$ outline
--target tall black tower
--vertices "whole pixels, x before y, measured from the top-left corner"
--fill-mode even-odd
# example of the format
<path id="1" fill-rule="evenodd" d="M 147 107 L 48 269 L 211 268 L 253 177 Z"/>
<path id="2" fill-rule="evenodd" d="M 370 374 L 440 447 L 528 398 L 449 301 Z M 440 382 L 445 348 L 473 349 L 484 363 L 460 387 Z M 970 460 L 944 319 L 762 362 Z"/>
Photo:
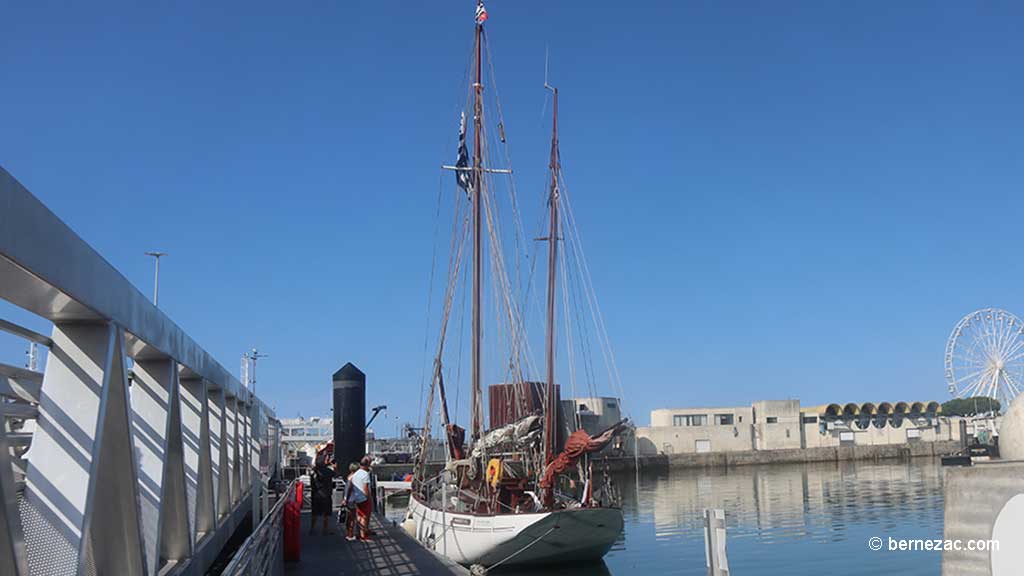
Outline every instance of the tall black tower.
<path id="1" fill-rule="evenodd" d="M 347 363 L 333 375 L 333 409 L 334 453 L 341 474 L 347 474 L 349 464 L 360 460 L 365 454 L 365 387 L 366 375 L 351 363 Z"/>

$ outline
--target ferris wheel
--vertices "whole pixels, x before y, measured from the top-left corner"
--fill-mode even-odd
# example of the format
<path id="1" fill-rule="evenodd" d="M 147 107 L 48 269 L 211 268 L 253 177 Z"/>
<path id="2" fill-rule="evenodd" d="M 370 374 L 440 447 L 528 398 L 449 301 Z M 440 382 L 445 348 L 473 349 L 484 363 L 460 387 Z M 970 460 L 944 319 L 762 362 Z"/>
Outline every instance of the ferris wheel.
<path id="1" fill-rule="evenodd" d="M 1012 313 L 997 308 L 987 308 L 970 313 L 959 321 L 953 330 L 946 345 L 945 358 L 945 375 L 951 394 L 958 397 L 986 396 L 996 398 L 1005 410 L 1024 385 L 1024 322 Z"/>

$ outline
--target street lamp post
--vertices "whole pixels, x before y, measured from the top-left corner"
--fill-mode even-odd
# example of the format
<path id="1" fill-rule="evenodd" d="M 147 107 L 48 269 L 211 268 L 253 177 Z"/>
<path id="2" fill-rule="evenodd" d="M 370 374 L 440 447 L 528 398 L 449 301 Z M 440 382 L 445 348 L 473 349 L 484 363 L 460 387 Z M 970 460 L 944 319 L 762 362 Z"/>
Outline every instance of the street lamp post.
<path id="1" fill-rule="evenodd" d="M 268 355 L 259 353 L 257 348 L 253 347 L 251 351 L 246 353 L 244 357 L 251 361 L 252 366 L 248 375 L 250 381 L 245 384 L 249 384 L 253 395 L 256 396 L 256 363 L 258 359 L 268 357 Z"/>
<path id="2" fill-rule="evenodd" d="M 144 255 L 154 257 L 155 263 L 154 291 L 153 300 L 154 306 L 158 306 L 159 275 L 159 266 L 160 258 L 167 255 L 167 252 L 151 251 L 147 251 Z"/>

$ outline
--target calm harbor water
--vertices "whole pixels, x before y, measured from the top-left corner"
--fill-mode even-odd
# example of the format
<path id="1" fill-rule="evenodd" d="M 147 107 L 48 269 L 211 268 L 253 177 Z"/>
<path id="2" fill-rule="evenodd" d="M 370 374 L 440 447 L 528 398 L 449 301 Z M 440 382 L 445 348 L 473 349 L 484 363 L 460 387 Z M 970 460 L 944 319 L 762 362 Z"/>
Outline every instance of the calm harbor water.
<path id="1" fill-rule="evenodd" d="M 739 575 L 848 575 L 873 574 L 932 575 L 940 573 L 941 552 L 869 550 L 867 543 L 870 537 L 905 539 L 941 539 L 943 528 L 942 472 L 937 458 L 906 461 L 829 463 L 738 467 L 725 470 L 682 469 L 641 474 L 638 490 L 632 472 L 618 478 L 624 496 L 625 532 L 602 563 L 570 569 L 564 566 L 555 569 L 503 570 L 502 575 L 593 574 L 665 574 L 706 575 L 703 545 L 702 508 L 724 508 L 727 520 L 727 547 L 731 573 Z"/>

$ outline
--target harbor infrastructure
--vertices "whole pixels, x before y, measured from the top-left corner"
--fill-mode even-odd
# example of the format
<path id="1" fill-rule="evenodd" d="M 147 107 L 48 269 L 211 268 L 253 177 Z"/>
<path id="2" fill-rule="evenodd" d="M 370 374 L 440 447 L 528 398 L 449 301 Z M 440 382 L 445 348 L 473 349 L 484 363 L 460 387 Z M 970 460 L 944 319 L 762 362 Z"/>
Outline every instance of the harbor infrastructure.
<path id="1" fill-rule="evenodd" d="M 944 480 L 944 537 L 947 541 L 962 542 L 993 542 L 991 546 L 966 546 L 943 548 L 942 575 L 1008 576 L 1019 574 L 1024 563 L 1024 552 L 1018 544 L 1024 531 L 1024 419 L 1024 398 L 1018 396 L 1008 408 L 1000 423 L 1000 460 L 966 460 L 963 466 L 947 468 Z"/>
<path id="2" fill-rule="evenodd" d="M 978 462 L 972 466 L 948 468 L 944 480 L 944 540 L 966 542 L 996 541 L 996 547 L 988 549 L 977 546 L 973 550 L 963 546 L 959 549 L 943 549 L 942 576 L 1010 576 L 1020 574 L 1024 554 L 1019 545 L 1024 528 L 1024 460 Z"/>
<path id="3" fill-rule="evenodd" d="M 266 514 L 266 480 L 278 473 L 279 424 L 273 411 L 240 382 L 8 172 L 0 168 L 0 298 L 53 325 L 48 335 L 0 318 L 0 329 L 46 350 L 45 366 L 41 370 L 0 365 L 0 574 L 19 576 L 98 574 L 206 574 L 247 516 L 256 524 Z"/>

